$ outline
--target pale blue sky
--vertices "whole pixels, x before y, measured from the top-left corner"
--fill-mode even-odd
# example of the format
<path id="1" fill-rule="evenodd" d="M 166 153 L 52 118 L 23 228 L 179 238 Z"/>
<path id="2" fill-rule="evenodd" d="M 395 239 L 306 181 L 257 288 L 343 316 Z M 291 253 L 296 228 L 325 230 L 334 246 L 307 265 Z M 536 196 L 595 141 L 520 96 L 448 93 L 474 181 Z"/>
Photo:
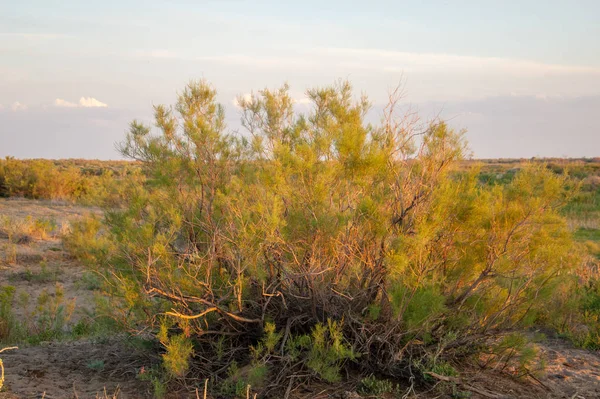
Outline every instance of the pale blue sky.
<path id="1" fill-rule="evenodd" d="M 359 92 L 367 92 L 374 104 L 374 113 L 379 112 L 389 89 L 404 79 L 406 100 L 428 117 L 440 112 L 458 128 L 466 128 L 475 157 L 600 156 L 600 130 L 595 120 L 600 112 L 600 0 L 446 1 L 240 1 L 236 0 L 182 1 L 0 1 L 0 156 L 117 158 L 113 143 L 122 138 L 129 121 L 135 117 L 149 120 L 152 104 L 170 102 L 190 78 L 205 78 L 214 83 L 227 110 L 229 124 L 233 129 L 239 125 L 233 97 L 266 87 L 276 87 L 286 81 L 291 85 L 293 96 L 302 104 L 307 87 L 328 84 L 339 78 L 349 78 Z"/>

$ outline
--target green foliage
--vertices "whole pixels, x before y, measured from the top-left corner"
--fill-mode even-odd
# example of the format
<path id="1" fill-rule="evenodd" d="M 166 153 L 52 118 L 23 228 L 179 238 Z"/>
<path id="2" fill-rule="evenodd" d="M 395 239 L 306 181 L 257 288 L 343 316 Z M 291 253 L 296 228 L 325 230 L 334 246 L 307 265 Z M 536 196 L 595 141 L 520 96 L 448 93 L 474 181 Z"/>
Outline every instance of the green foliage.
<path id="1" fill-rule="evenodd" d="M 458 374 L 458 373 L 454 367 L 448 363 L 444 362 L 439 362 L 434 364 L 431 368 L 431 372 L 433 372 L 440 375 L 446 376 L 450 376 L 450 377 L 459 375 Z"/>
<path id="2" fill-rule="evenodd" d="M 233 361 L 227 369 L 227 378 L 221 382 L 218 388 L 219 395 L 229 398 L 246 398 L 249 392 L 251 387 L 255 387 L 263 383 L 268 372 L 268 367 L 264 364 L 258 364 L 254 363 L 241 369 L 238 366 L 237 362 Z"/>
<path id="3" fill-rule="evenodd" d="M 534 375 L 545 368 L 543 360 L 539 355 L 537 347 L 524 335 L 520 333 L 512 333 L 503 337 L 496 344 L 492 346 L 491 351 L 492 356 L 488 360 L 488 362 L 495 363 L 497 368 L 499 364 L 501 370 L 508 368 L 512 369 L 514 374 L 518 376 Z"/>
<path id="4" fill-rule="evenodd" d="M 78 282 L 78 284 L 88 290 L 94 291 L 100 289 L 102 285 L 101 277 L 96 273 L 89 271 L 87 271 L 82 274 L 81 278 Z"/>
<path id="5" fill-rule="evenodd" d="M 143 177 L 135 165 L 112 161 L 103 165 L 95 165 L 93 161 L 78 162 L 77 160 L 55 161 L 38 159 L 32 160 L 18 160 L 11 157 L 0 159 L 0 197 L 22 197 L 40 199 L 58 200 L 98 205 L 102 204 L 113 205 L 126 202 L 126 197 L 124 181 L 143 181 Z"/>
<path id="6" fill-rule="evenodd" d="M 34 344 L 62 337 L 66 332 L 67 323 L 70 319 L 75 305 L 74 301 L 65 301 L 63 288 L 60 284 L 56 284 L 54 292 L 51 295 L 46 289 L 38 296 L 35 308 L 30 313 L 30 318 L 36 321 L 30 328 L 30 334 L 27 339 L 29 343 Z"/>
<path id="7" fill-rule="evenodd" d="M 593 278 L 588 281 L 586 285 L 579 287 L 576 291 L 577 295 L 574 300 L 574 305 L 570 310 L 576 310 L 575 318 L 567 321 L 561 331 L 577 345 L 584 348 L 595 350 L 600 349 L 600 280 Z"/>
<path id="8" fill-rule="evenodd" d="M 142 368 L 137 375 L 137 378 L 142 381 L 147 381 L 151 383 L 153 390 L 154 398 L 159 399 L 165 398 L 167 393 L 167 383 L 166 374 L 167 374 L 163 368 L 158 366 L 153 366 L 149 368 Z"/>
<path id="9" fill-rule="evenodd" d="M 11 343 L 16 341 L 24 335 L 23 326 L 17 319 L 12 310 L 14 298 L 16 290 L 14 286 L 4 286 L 0 288 L 0 343 Z"/>
<path id="10" fill-rule="evenodd" d="M 446 309 L 446 297 L 435 287 L 419 287 L 409 293 L 407 287 L 397 284 L 392 287 L 391 295 L 393 299 L 392 306 L 396 314 L 402 313 L 402 318 L 406 325 L 407 329 L 411 330 L 421 327 L 426 323 L 438 319 Z"/>
<path id="11" fill-rule="evenodd" d="M 266 323 L 265 327 L 263 340 L 262 344 L 264 349 L 267 353 L 273 353 L 277 344 L 281 341 L 282 334 L 275 331 L 276 326 L 272 323 Z"/>
<path id="12" fill-rule="evenodd" d="M 380 397 L 380 395 L 395 393 L 399 393 L 400 389 L 399 385 L 395 385 L 390 381 L 385 379 L 381 380 L 376 378 L 373 374 L 367 377 L 360 380 L 359 392 L 362 394 L 371 396 Z"/>
<path id="13" fill-rule="evenodd" d="M 87 187 L 86 182 L 82 178 L 77 168 L 69 168 L 59 171 L 51 161 L 43 160 L 33 160 L 28 162 L 20 161 L 8 157 L 0 161 L 0 180 L 1 196 L 22 196 L 31 198 L 66 199 L 78 198 L 85 194 Z"/>
<path id="14" fill-rule="evenodd" d="M 418 365 L 420 370 L 423 375 L 425 380 L 431 382 L 436 380 L 431 374 L 448 377 L 453 377 L 458 376 L 458 372 L 452 365 L 447 362 L 443 361 L 439 361 L 434 359 L 429 359 L 422 363 Z"/>
<path id="15" fill-rule="evenodd" d="M 589 241 L 600 242 L 600 229 L 590 228 L 586 228 L 582 227 L 582 228 L 577 229 L 574 234 L 574 238 L 579 241 Z"/>
<path id="16" fill-rule="evenodd" d="M 16 287 L 6 286 L 0 289 L 0 343 L 10 344 L 15 343 L 25 343 L 36 345 L 46 341 L 65 338 L 71 336 L 75 337 L 88 334 L 96 329 L 96 323 L 85 325 L 83 320 L 72 327 L 69 323 L 75 304 L 74 300 L 65 300 L 64 291 L 60 284 L 56 284 L 53 291 L 43 290 L 32 305 L 30 296 L 23 291 L 17 296 Z M 14 304 L 18 301 L 20 308 L 24 309 L 24 314 L 18 318 L 14 313 Z"/>
<path id="17" fill-rule="evenodd" d="M 318 376 L 324 380 L 330 382 L 336 382 L 340 380 L 340 370 L 344 362 L 355 360 L 358 356 L 346 342 L 343 336 L 342 327 L 341 323 L 330 320 L 325 324 L 318 323 L 312 329 L 311 334 L 301 335 L 291 338 L 287 343 L 286 351 L 293 361 L 304 359 L 308 368 Z"/>
<path id="18" fill-rule="evenodd" d="M 112 248 L 111 242 L 105 234 L 103 234 L 101 221 L 93 215 L 89 215 L 72 223 L 69 233 L 63 237 L 64 246 L 71 255 L 90 266 L 98 266 L 106 257 Z"/>
<path id="19" fill-rule="evenodd" d="M 392 102 L 379 125 L 364 121 L 370 106 L 366 98 L 355 98 L 347 81 L 306 92 L 314 107 L 306 114 L 296 114 L 287 86 L 239 99 L 245 135 L 226 131 L 224 107 L 216 102 L 216 90 L 205 82 L 190 82 L 172 106 L 155 106 L 155 129 L 134 120 L 120 149 L 124 156 L 140 161 L 147 180 L 129 185 L 125 206 L 107 211 L 102 227 L 92 220 L 75 227 L 69 248 L 82 259 L 91 254 L 88 261 L 107 283 L 106 305 L 127 328 L 154 329 L 167 350 L 164 367 L 174 375 L 184 375 L 194 346 L 215 352 L 214 360 L 204 367 L 221 372 L 234 357 L 243 366 L 225 381 L 233 391 L 272 374 L 281 380 L 298 372 L 328 381 L 339 381 L 341 368 L 361 356 L 360 367 L 389 376 L 401 375 L 407 364 L 400 360 L 409 352 L 413 361 L 444 373 L 449 360 L 484 347 L 485 337 L 552 318 L 547 303 L 571 307 L 565 288 L 574 281 L 581 259 L 561 210 L 569 201 L 570 178 L 536 162 L 509 173 L 511 178 L 482 179 L 477 170 L 460 171 L 457 162 L 467 153 L 462 134 L 437 121 L 418 127 L 409 119 L 397 119 Z"/>
<path id="20" fill-rule="evenodd" d="M 53 282 L 57 282 L 57 278 L 60 273 L 60 269 L 56 266 L 50 269 L 45 261 L 41 261 L 40 264 L 40 271 L 33 271 L 28 268 L 24 271 L 20 273 L 13 274 L 9 277 L 9 281 L 24 280 L 29 282 L 44 283 Z"/>
<path id="21" fill-rule="evenodd" d="M 279 343 L 282 337 L 282 333 L 276 331 L 276 327 L 274 323 L 268 322 L 265 325 L 261 341 L 254 347 L 251 348 L 253 357 L 255 362 L 259 362 L 270 355 L 274 354 L 276 347 Z"/>
<path id="22" fill-rule="evenodd" d="M 42 240 L 48 239 L 57 229 L 57 224 L 55 220 L 46 218 L 37 218 L 35 219 L 29 216 L 21 220 L 16 220 L 6 216 L 0 217 L 0 231 L 4 233 L 7 237 L 9 242 L 23 244 L 27 244 L 31 238 Z"/>
<path id="23" fill-rule="evenodd" d="M 577 218 L 597 218 L 600 214 L 600 188 L 596 187 L 589 187 L 584 187 L 565 207 L 563 211 L 568 217 Z"/>
<path id="24" fill-rule="evenodd" d="M 307 366 L 323 379 L 329 382 L 335 382 L 340 380 L 340 369 L 343 362 L 347 360 L 354 360 L 356 356 L 351 347 L 345 344 L 340 324 L 334 321 L 328 320 L 327 326 L 320 324 L 315 325 L 312 334 L 310 347 L 307 358 Z"/>
<path id="25" fill-rule="evenodd" d="M 96 360 L 91 360 L 87 363 L 86 367 L 90 369 L 96 371 L 101 371 L 104 369 L 105 365 L 104 361 L 100 359 L 94 359 Z"/>
<path id="26" fill-rule="evenodd" d="M 187 371 L 188 371 L 190 358 L 193 352 L 193 346 L 191 341 L 185 335 L 180 334 L 169 336 L 164 323 L 158 337 L 161 343 L 165 346 L 166 353 L 162 354 L 164 366 L 168 373 L 176 377 L 184 377 Z"/>

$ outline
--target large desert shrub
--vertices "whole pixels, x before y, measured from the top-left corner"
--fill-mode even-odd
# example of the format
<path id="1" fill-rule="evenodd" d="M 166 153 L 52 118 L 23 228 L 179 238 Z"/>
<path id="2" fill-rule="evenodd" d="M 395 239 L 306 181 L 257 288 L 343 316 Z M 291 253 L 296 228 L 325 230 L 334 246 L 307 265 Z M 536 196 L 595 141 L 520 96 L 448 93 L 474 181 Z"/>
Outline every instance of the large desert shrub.
<path id="1" fill-rule="evenodd" d="M 422 123 L 411 114 L 398 118 L 393 96 L 379 125 L 364 121 L 370 105 L 365 98 L 355 99 L 348 82 L 307 91 L 312 105 L 307 115 L 296 114 L 286 86 L 238 99 L 246 132 L 239 134 L 227 131 L 223 107 L 216 102 L 216 91 L 206 82 L 191 82 L 180 95 L 174 107 L 155 106 L 155 129 L 135 121 L 120 148 L 124 155 L 140 161 L 148 178 L 147 186 L 130 192 L 127 209 L 107 213 L 106 221 L 116 248 L 102 263 L 116 309 L 121 311 L 130 327 L 158 331 L 166 347 L 166 366 L 173 365 L 172 375 L 183 376 L 189 359 L 176 359 L 180 355 L 197 357 L 196 371 L 235 384 L 252 380 L 257 387 L 288 386 L 292 374 L 337 381 L 342 366 L 351 365 L 392 377 L 431 370 L 452 370 L 447 361 L 476 351 L 491 338 L 544 317 L 547 302 L 575 262 L 569 232 L 557 210 L 564 204 L 564 179 L 541 167 L 526 168 L 504 186 L 480 184 L 476 173 L 451 173 L 454 162 L 466 154 L 463 136 L 440 121 Z M 246 364 L 251 370 L 242 367 L 231 370 L 231 364 Z"/>

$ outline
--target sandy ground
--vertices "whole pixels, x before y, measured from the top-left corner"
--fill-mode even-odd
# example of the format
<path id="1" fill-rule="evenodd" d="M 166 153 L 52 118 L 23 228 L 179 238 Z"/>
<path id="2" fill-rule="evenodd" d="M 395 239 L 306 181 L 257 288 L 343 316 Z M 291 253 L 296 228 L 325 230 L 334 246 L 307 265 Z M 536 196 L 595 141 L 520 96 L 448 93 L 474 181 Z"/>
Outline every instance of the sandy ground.
<path id="1" fill-rule="evenodd" d="M 76 306 L 70 321 L 76 322 L 94 307 L 94 292 L 86 288 L 82 278 L 86 272 L 85 268 L 72 259 L 64 250 L 60 236 L 68 227 L 70 222 L 90 213 L 100 214 L 100 210 L 93 208 L 89 208 L 46 201 L 35 201 L 23 199 L 1 199 L 0 204 L 0 217 L 9 218 L 12 223 L 16 224 L 28 218 L 34 220 L 38 219 L 51 221 L 55 227 L 43 240 L 26 234 L 19 234 L 22 242 L 16 244 L 16 263 L 7 263 L 4 256 L 0 256 L 0 286 L 10 285 L 16 288 L 16 298 L 25 292 L 28 296 L 28 306 L 24 307 L 17 301 L 13 310 L 18 317 L 27 317 L 28 313 L 32 311 L 40 294 L 45 291 L 51 295 L 55 293 L 57 283 L 64 289 L 65 304 L 72 303 Z M 9 241 L 4 230 L 0 225 L 0 250 L 7 251 Z"/>
<path id="2" fill-rule="evenodd" d="M 148 367 L 149 359 L 132 348 L 125 339 L 116 336 L 111 338 L 56 342 L 44 342 L 40 345 L 25 347 L 1 354 L 5 367 L 5 389 L 0 394 L 0 399 L 31 398 L 112 398 L 117 390 L 119 398 L 152 398 L 150 387 L 136 377 L 142 367 Z M 67 254 L 60 239 L 61 226 L 90 212 L 101 213 L 98 209 L 41 201 L 0 199 L 0 218 L 7 216 L 14 220 L 33 218 L 52 218 L 58 228 L 44 239 L 27 239 L 16 245 L 16 262 L 8 264 L 0 252 L 0 286 L 12 285 L 20 293 L 27 293 L 32 304 L 44 290 L 52 294 L 57 283 L 63 287 L 66 300 L 75 304 L 70 322 L 74 323 L 94 310 L 94 291 L 81 280 L 87 270 Z M 538 377 L 518 380 L 489 370 L 465 370 L 462 375 L 472 389 L 459 388 L 463 391 L 471 391 L 471 398 L 548 398 L 585 399 L 600 398 L 600 353 L 578 349 L 561 339 L 549 339 L 540 345 L 541 352 L 546 359 L 547 367 L 544 374 Z M 320 392 L 310 389 L 295 397 L 318 398 L 357 398 L 356 393 Z M 14 313 L 20 317 L 28 317 L 30 310 L 15 303 Z M 0 251 L 4 249 L 9 240 L 0 232 Z M 424 398 L 437 396 L 425 393 L 418 396 Z M 44 278 L 30 277 L 42 275 L 42 267 L 46 273 Z M 178 397 L 196 397 L 192 393 Z M 103 367 L 89 367 L 95 363 Z"/>
<path id="3" fill-rule="evenodd" d="M 539 354 L 546 361 L 546 369 L 539 375 L 518 379 L 514 379 L 509 376 L 489 370 L 468 371 L 463 373 L 463 378 L 468 381 L 468 385 L 491 395 L 486 396 L 473 391 L 471 398 L 496 398 L 577 399 L 585 399 L 600 398 L 600 353 L 576 348 L 570 343 L 558 338 L 549 338 L 538 344 Z"/>
<path id="4" fill-rule="evenodd" d="M 136 377 L 142 367 L 148 364 L 146 359 L 135 352 L 124 340 L 112 339 L 101 342 L 86 340 L 61 343 L 48 343 L 38 346 L 28 347 L 1 354 L 6 370 L 6 380 L 7 390 L 12 394 L 5 396 L 0 392 L 0 399 L 13 398 L 45 398 L 49 399 L 70 398 L 112 398 L 116 392 L 119 398 L 152 398 L 150 388 Z M 101 369 L 89 368 L 92 361 L 103 364 Z"/>
<path id="5" fill-rule="evenodd" d="M 0 354 L 5 367 L 5 392 L 0 393 L 0 399 L 15 398 L 100 398 L 109 397 L 118 391 L 118 398 L 141 398 L 152 397 L 146 384 L 135 378 L 142 366 L 148 366 L 148 360 L 138 353 L 123 339 L 114 337 L 101 340 L 86 339 L 68 342 L 44 342 L 37 346 L 22 346 L 17 350 Z M 74 307 L 68 323 L 72 325 L 93 313 L 97 293 L 85 282 L 86 268 L 70 257 L 63 247 L 60 236 L 70 222 L 90 213 L 101 213 L 98 209 L 44 201 L 34 201 L 22 199 L 0 199 L 0 218 L 7 217 L 15 224 L 28 218 L 51 220 L 56 227 L 43 239 L 21 236 L 21 243 L 16 244 L 16 262 L 6 263 L 4 252 L 9 242 L 5 231 L 0 231 L 0 287 L 13 286 L 16 290 L 15 298 L 26 294 L 28 298 L 26 306 L 16 298 L 12 311 L 22 322 L 35 311 L 37 299 L 44 291 L 54 298 L 57 283 L 64 291 L 64 307 Z"/>

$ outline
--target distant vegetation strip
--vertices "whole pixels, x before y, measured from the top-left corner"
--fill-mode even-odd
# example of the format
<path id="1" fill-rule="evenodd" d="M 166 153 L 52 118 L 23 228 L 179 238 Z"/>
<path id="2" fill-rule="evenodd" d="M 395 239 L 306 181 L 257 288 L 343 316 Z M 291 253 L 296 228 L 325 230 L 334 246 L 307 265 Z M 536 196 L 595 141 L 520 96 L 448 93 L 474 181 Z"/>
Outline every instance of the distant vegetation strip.
<path id="1" fill-rule="evenodd" d="M 124 181 L 138 181 L 143 178 L 139 164 L 135 162 L 127 161 L 64 160 L 53 160 L 41 159 L 21 160 L 10 157 L 0 160 L 0 197 L 18 197 L 73 202 L 89 205 L 102 205 L 108 202 L 116 203 L 120 201 L 120 187 Z"/>

